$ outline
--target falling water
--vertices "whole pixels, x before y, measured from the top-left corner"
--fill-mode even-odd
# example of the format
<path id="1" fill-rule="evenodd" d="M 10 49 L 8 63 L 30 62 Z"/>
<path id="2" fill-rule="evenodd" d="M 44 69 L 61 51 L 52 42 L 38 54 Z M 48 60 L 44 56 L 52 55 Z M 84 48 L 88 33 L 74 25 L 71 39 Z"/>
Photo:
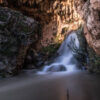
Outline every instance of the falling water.
<path id="1" fill-rule="evenodd" d="M 76 33 L 74 32 L 73 31 L 70 35 L 69 34 L 67 38 L 66 36 L 66 38 L 62 44 L 57 52 L 57 56 L 58 55 L 54 60 L 54 62 L 49 65 L 44 66 L 43 72 L 46 72 L 50 71 L 54 72 L 61 71 L 72 71 L 76 70 L 79 63 L 75 57 L 74 58 L 74 54 L 72 48 L 75 48 L 73 46 L 77 46 L 75 47 L 79 48 L 79 41 Z M 71 42 L 74 41 L 73 43 Z M 74 42 L 74 45 L 73 44 Z"/>
<path id="2" fill-rule="evenodd" d="M 19 74 L 18 76 L 1 80 L 0 81 L 0 100 L 100 100 L 100 75 L 92 74 L 94 75 L 92 75 L 85 71 L 78 71 L 76 70 L 79 63 L 75 57 L 74 58 L 74 53 L 72 49 L 69 47 L 73 47 L 73 45 L 72 41 L 74 41 L 74 47 L 75 45 L 78 49 L 79 47 L 79 42 L 76 34 L 74 32 L 68 36 L 62 44 L 58 51 L 57 52 L 58 56 L 54 59 L 54 62 L 53 62 L 49 65 L 44 66 L 43 72 L 42 73 L 50 71 L 69 71 L 69 73 L 64 72 L 54 73 L 51 74 L 47 73 L 44 75 L 36 74 L 35 75 L 33 70 L 26 72 L 28 71 Z"/>

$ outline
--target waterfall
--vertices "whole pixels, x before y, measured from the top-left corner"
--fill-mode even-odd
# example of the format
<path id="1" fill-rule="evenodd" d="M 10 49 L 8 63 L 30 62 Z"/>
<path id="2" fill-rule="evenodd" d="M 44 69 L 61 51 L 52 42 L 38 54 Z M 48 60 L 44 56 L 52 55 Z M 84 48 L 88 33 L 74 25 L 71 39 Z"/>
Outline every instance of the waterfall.
<path id="1" fill-rule="evenodd" d="M 62 71 L 73 71 L 79 68 L 76 67 L 80 64 L 79 63 L 75 57 L 74 58 L 74 53 L 72 49 L 73 47 L 74 49 L 74 46 L 78 48 L 79 48 L 79 41 L 76 33 L 74 32 L 72 32 L 72 33 L 68 35 L 60 47 L 57 52 L 57 56 L 51 64 L 44 66 L 43 71 L 44 72 L 48 72 L 49 71 L 53 72 Z"/>

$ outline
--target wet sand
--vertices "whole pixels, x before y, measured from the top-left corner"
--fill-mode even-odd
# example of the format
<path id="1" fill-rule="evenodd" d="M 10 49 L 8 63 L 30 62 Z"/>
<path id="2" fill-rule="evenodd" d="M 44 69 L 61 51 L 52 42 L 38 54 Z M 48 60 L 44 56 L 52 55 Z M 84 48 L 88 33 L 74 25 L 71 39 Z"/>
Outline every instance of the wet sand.
<path id="1" fill-rule="evenodd" d="M 24 73 L 16 77 L 4 79 L 0 80 L 0 100 L 100 100 L 100 75 L 90 74 L 88 72 L 82 71 L 76 71 L 74 72 L 68 72 L 70 73 L 63 72 L 49 73 L 47 74 L 35 75 L 31 72 L 27 73 Z"/>

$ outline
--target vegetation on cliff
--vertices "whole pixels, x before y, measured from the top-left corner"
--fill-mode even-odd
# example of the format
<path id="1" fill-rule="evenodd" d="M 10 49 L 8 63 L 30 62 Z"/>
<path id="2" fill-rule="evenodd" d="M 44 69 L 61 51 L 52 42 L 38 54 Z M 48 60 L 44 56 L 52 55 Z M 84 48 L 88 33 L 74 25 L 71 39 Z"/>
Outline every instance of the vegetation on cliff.
<path id="1" fill-rule="evenodd" d="M 100 56 L 96 54 L 96 52 L 90 47 L 88 47 L 88 55 L 89 59 L 87 60 L 89 60 L 87 64 L 87 69 L 92 73 L 100 73 Z"/>

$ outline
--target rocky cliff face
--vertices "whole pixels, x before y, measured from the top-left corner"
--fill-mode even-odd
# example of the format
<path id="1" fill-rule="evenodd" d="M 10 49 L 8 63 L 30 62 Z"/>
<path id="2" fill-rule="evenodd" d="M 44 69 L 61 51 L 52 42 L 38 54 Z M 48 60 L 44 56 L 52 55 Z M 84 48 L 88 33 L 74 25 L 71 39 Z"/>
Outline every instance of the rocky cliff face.
<path id="1" fill-rule="evenodd" d="M 36 20 L 41 23 L 42 27 L 42 40 L 41 38 L 40 43 L 42 46 L 46 46 L 50 44 L 54 44 L 56 42 L 61 42 L 64 38 L 65 35 L 69 33 L 68 32 L 72 30 L 76 30 L 82 23 L 82 21 L 79 15 L 76 11 L 74 5 L 74 0 L 0 0 L 2 1 L 2 5 L 7 6 L 14 9 L 19 10 L 24 14 L 28 16 L 30 16 L 34 18 Z"/>
<path id="2" fill-rule="evenodd" d="M 84 20 L 85 21 L 84 30 L 85 36 L 89 45 L 96 51 L 96 53 L 100 55 L 100 1 L 98 0 L 75 0 L 76 9 L 77 11 L 81 16 Z"/>
<path id="3" fill-rule="evenodd" d="M 88 50 L 87 48 L 88 52 L 89 62 L 87 64 L 87 69 L 91 72 L 93 72 L 100 73 L 100 1 L 98 0 L 75 0 L 75 4 L 77 12 L 78 12 L 84 21 L 84 36 L 85 36 L 87 41 L 89 45 Z"/>
<path id="4" fill-rule="evenodd" d="M 35 46 L 34 45 L 34 43 L 37 42 L 38 38 L 39 29 L 39 25 L 34 19 L 24 16 L 20 13 L 16 11 L 10 10 L 12 9 L 4 8 L 0 7 L 0 72 L 6 73 L 10 73 L 10 74 L 14 73 L 14 74 L 19 70 L 22 68 L 24 61 L 25 57 L 27 54 L 27 52 L 31 45 Z"/>
<path id="5" fill-rule="evenodd" d="M 91 59 L 89 66 L 90 65 L 91 67 L 91 63 L 94 61 L 94 65 L 92 64 L 94 66 L 99 66 L 100 64 L 98 63 L 100 60 L 100 1 L 98 0 L 0 0 L 0 4 L 3 6 L 5 6 L 21 12 L 25 15 L 29 16 L 33 18 L 38 21 L 41 25 L 42 31 L 42 36 L 36 46 L 36 47 L 38 50 L 42 48 L 43 47 L 48 47 L 47 50 L 51 48 L 51 47 L 54 48 L 56 43 L 57 45 L 63 41 L 65 36 L 66 35 L 70 33 L 70 31 L 75 30 L 77 30 L 82 24 L 84 27 L 84 34 L 88 43 L 90 47 L 94 49 L 95 52 L 94 52 L 89 49 L 89 56 Z M 27 24 L 30 23 L 29 21 Z M 16 30 L 18 28 L 17 26 Z M 49 45 L 50 45 L 49 48 L 48 46 Z M 95 55 L 97 56 L 92 56 Z M 94 58 L 95 60 L 93 60 Z M 94 55 L 91 55 L 92 54 Z"/>
<path id="6" fill-rule="evenodd" d="M 0 2 L 3 6 L 7 6 L 21 11 L 25 14 L 29 16 L 33 17 L 40 22 L 43 26 L 43 37 L 41 41 L 42 45 L 47 45 L 50 43 L 54 42 L 56 37 L 57 37 L 58 40 L 62 40 L 64 36 L 61 33 L 67 30 L 67 32 L 71 30 L 77 29 L 82 22 L 81 19 L 83 19 L 85 23 L 84 27 L 84 31 L 87 41 L 91 47 L 95 50 L 97 54 L 100 54 L 100 1 L 98 0 L 51 0 L 53 1 L 45 0 L 9 0 L 0 0 Z M 81 16 L 77 15 L 80 14 L 80 15 Z"/>

